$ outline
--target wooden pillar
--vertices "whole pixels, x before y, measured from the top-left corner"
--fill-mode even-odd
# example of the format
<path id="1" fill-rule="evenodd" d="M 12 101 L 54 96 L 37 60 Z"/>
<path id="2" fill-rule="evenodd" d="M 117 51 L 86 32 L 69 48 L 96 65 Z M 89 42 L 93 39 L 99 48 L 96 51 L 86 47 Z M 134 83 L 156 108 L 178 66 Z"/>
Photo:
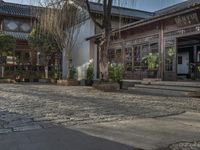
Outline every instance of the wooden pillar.
<path id="1" fill-rule="evenodd" d="M 99 41 L 96 41 L 97 47 L 97 79 L 101 78 L 100 77 L 100 69 L 99 65 L 100 57 L 100 50 L 99 43 L 100 45 Z"/>
<path id="2" fill-rule="evenodd" d="M 197 46 L 196 44 L 193 48 L 193 53 L 195 66 L 195 79 L 197 79 Z"/>
<path id="3" fill-rule="evenodd" d="M 160 63 L 159 76 L 160 76 L 163 81 L 164 79 L 164 67 L 165 69 L 164 64 L 165 64 L 164 61 L 165 61 L 164 56 L 164 27 L 162 21 L 160 24 L 160 33 L 159 37 L 160 41 L 159 39 L 160 51 Z"/>

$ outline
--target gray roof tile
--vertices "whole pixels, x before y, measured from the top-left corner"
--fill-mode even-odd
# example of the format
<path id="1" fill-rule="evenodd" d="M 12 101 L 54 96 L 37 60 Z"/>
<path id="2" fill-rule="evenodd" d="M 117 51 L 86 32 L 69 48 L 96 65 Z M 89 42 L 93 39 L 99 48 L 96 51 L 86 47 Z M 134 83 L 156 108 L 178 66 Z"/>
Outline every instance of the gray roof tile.
<path id="1" fill-rule="evenodd" d="M 114 6 L 112 8 L 112 15 L 117 16 L 121 15 L 127 17 L 132 17 L 142 19 L 144 19 L 152 17 L 154 14 L 154 13 L 146 11 L 139 10 L 135 9 L 126 8 L 122 7 Z M 93 2 L 90 2 L 91 11 L 95 13 L 96 12 L 101 13 L 103 12 L 103 8 L 102 4 L 97 3 Z"/>
<path id="2" fill-rule="evenodd" d="M 20 4 L 5 2 L 0 0 L 0 14 L 10 15 L 19 16 L 29 17 L 34 16 L 33 13 L 34 15 L 33 11 L 34 12 L 33 10 L 38 7 L 34 6 L 28 5 L 24 5 Z"/>
<path id="3" fill-rule="evenodd" d="M 163 9 L 159 10 L 155 12 L 156 16 L 166 15 L 170 13 L 174 13 L 179 11 L 193 7 L 197 5 L 200 5 L 200 0 L 187 0 L 187 1 L 180 3 L 177 4 Z"/>
<path id="4" fill-rule="evenodd" d="M 1 33 L 12 36 L 19 40 L 27 40 L 28 38 L 28 33 L 16 32 L 5 31 L 1 31 Z"/>

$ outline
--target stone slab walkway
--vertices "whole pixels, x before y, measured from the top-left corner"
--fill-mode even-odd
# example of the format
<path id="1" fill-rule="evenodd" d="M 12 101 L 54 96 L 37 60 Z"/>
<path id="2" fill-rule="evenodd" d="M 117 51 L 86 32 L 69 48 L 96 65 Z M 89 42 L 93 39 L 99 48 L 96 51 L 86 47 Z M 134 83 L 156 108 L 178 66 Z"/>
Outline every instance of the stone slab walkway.
<path id="1" fill-rule="evenodd" d="M 90 135 L 95 136 L 109 140 L 125 144 L 131 146 L 136 147 L 147 150 L 153 150 L 157 149 L 162 150 L 180 150 L 172 147 L 171 145 L 172 149 L 170 149 L 170 145 L 185 141 L 190 142 L 200 142 L 200 113 L 192 113 L 188 112 L 180 115 L 161 118 L 150 118 L 130 120 L 124 121 L 104 123 L 95 124 L 78 127 L 72 127 L 75 129 Z M 200 144 L 197 144 L 194 149 L 179 149 L 182 150 L 200 150 Z"/>
<path id="2" fill-rule="evenodd" d="M 132 94 L 121 91 L 117 93 L 106 93 L 95 90 L 89 87 L 67 87 L 51 85 L 15 84 L 0 84 L 0 150 L 60 150 L 113 150 L 135 150 L 137 147 L 148 150 L 162 147 L 164 148 L 170 148 L 169 145 L 178 144 L 183 141 L 190 142 L 200 141 L 200 114 L 200 99 L 184 97 L 169 97 Z M 180 149 L 171 149 L 178 150 Z"/>
<path id="3" fill-rule="evenodd" d="M 89 135 L 86 134 L 78 131 L 65 128 L 48 128 L 50 129 L 45 129 L 33 130 L 22 132 L 17 132 L 6 134 L 0 135 L 0 149 L 3 150 L 140 150 L 130 146 L 113 141 Z"/>
<path id="4" fill-rule="evenodd" d="M 60 127 L 54 128 L 32 130 L 21 132 L 14 132 L 6 134 L 0 134 L 0 149 L 5 150 L 113 150 L 171 150 L 200 150 L 200 130 L 199 126 L 200 122 L 198 122 L 200 114 L 196 113 L 186 113 L 181 115 L 164 118 L 150 118 L 111 122 L 82 125 L 69 128 Z M 185 149 L 178 149 L 177 146 L 188 146 L 188 142 L 193 142 L 190 146 Z M 187 143 L 180 143 L 184 141 L 187 141 Z M 191 149 L 191 145 L 195 146 Z"/>
<path id="5" fill-rule="evenodd" d="M 195 112 L 200 112 L 200 99 L 187 97 L 183 98 L 158 96 L 151 96 L 135 94 L 130 94 L 122 92 L 114 93 L 106 93 L 95 90 L 89 87 L 68 87 L 51 85 L 17 84 L 0 84 L 0 132 L 20 131 L 22 130 L 46 128 L 59 125 L 69 127 L 76 125 L 90 124 L 94 123 L 115 121 L 124 120 L 131 120 L 137 118 L 153 118 L 161 116 L 168 116 L 182 113 L 186 111 Z"/>

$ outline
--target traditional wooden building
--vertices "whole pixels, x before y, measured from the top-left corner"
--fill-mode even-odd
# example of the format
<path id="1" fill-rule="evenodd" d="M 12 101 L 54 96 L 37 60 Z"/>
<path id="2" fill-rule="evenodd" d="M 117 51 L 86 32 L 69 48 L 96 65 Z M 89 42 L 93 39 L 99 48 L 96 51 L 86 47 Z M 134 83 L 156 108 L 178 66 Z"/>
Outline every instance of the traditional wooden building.
<path id="1" fill-rule="evenodd" d="M 98 26 L 97 27 L 91 18 L 90 19 L 89 14 L 85 14 L 88 16 L 86 20 L 82 24 L 79 30 L 79 35 L 75 45 L 72 50 L 73 62 L 74 66 L 77 68 L 77 72 L 78 80 L 81 80 L 86 79 L 86 75 L 88 64 L 91 60 L 96 60 L 96 47 L 93 41 L 86 41 L 85 39 L 89 37 L 91 37 L 102 32 L 102 28 L 101 30 Z M 154 15 L 154 13 L 133 9 L 116 6 L 113 6 L 112 9 L 111 16 L 112 28 L 114 29 L 118 29 L 122 26 L 135 22 L 145 19 L 150 18 Z M 101 21 L 103 16 L 102 17 L 103 11 L 103 5 L 98 3 L 90 2 L 90 8 L 93 15 L 99 21 Z M 66 65 L 67 60 L 66 60 L 64 56 L 63 61 L 63 77 L 65 78 L 67 74 Z M 95 70 L 97 67 L 95 63 L 95 65 Z"/>
<path id="2" fill-rule="evenodd" d="M 27 41 L 28 34 L 31 32 L 32 28 L 32 23 L 34 19 L 34 15 L 32 13 L 32 7 L 27 5 L 16 4 L 12 3 L 5 2 L 1 0 L 0 3 L 0 16 L 1 32 L 5 34 L 10 35 L 16 38 L 17 42 L 16 43 L 15 55 L 19 60 L 21 63 L 26 64 L 36 64 L 36 53 L 35 51 L 31 51 Z M 31 56 L 32 60 L 27 59 Z M 23 58 L 24 56 L 25 58 L 25 59 Z"/>
<path id="3" fill-rule="evenodd" d="M 42 78 L 44 70 L 44 63 L 43 58 L 39 52 L 33 49 L 31 49 L 28 43 L 28 34 L 32 31 L 33 25 L 37 20 L 37 16 L 41 13 L 42 9 L 43 8 L 29 5 L 25 5 L 13 3 L 5 2 L 2 0 L 0 0 L 0 32 L 4 34 L 10 35 L 16 38 L 16 47 L 14 50 L 14 56 L 7 57 L 7 60 L 5 66 L 5 77 L 18 78 L 16 77 L 20 75 L 24 78 Z M 53 65 L 60 63 L 54 58 L 58 56 L 52 56 L 52 61 L 49 62 L 49 66 L 55 66 Z"/>
<path id="4" fill-rule="evenodd" d="M 113 31 L 113 35 L 111 44 L 110 48 L 108 52 L 110 62 L 123 63 L 125 67 L 124 78 L 127 79 L 136 79 L 140 80 L 148 77 L 148 69 L 146 65 L 143 60 L 144 57 L 150 53 L 153 54 L 159 53 L 159 58 L 156 69 L 156 73 L 155 78 L 160 78 L 163 80 L 169 80 L 173 81 L 182 79 L 187 80 L 191 79 L 196 80 L 200 79 L 200 0 L 188 0 L 188 1 L 157 11 L 153 17 L 139 21 L 126 25 L 119 29 Z M 101 36 L 100 34 L 87 39 L 94 42 L 98 45 L 98 40 Z M 95 62 L 98 66 L 99 61 L 99 57 Z M 99 48 L 97 51 L 99 55 Z M 99 75 L 99 68 L 97 73 Z"/>

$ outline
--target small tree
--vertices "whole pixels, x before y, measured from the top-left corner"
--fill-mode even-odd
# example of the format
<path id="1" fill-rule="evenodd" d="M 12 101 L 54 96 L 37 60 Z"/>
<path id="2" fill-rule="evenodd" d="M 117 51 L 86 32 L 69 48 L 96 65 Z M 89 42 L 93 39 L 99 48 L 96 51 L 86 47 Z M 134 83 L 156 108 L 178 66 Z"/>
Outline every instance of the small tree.
<path id="1" fill-rule="evenodd" d="M 30 33 L 28 37 L 29 45 L 34 49 L 40 52 L 44 55 L 45 74 L 45 77 L 47 80 L 48 76 L 48 70 L 49 56 L 50 56 L 55 53 L 59 51 L 59 46 L 58 48 L 57 42 L 56 42 L 51 34 L 47 32 L 45 33 L 46 32 L 41 32 L 41 34 L 38 30 L 34 29 L 33 29 L 31 33 Z"/>
<path id="2" fill-rule="evenodd" d="M 73 0 L 44 0 L 46 7 L 45 10 L 39 18 L 39 21 L 37 25 L 39 26 L 41 32 L 46 31 L 50 32 L 53 36 L 67 61 L 67 67 L 66 65 L 67 71 L 67 77 L 63 76 L 64 79 L 69 78 L 70 78 L 70 74 L 73 70 L 72 50 L 75 46 L 77 41 L 80 30 L 81 25 L 84 21 L 86 17 L 84 10 L 83 12 L 81 6 L 83 5 L 84 1 L 80 0 L 76 0 L 80 3 L 79 4 L 78 6 Z"/>
<path id="3" fill-rule="evenodd" d="M 103 8 L 102 19 L 99 23 L 98 19 L 93 14 L 93 13 L 91 10 L 89 2 L 90 2 L 89 0 L 85 0 L 87 7 L 88 13 L 89 11 L 90 16 L 96 25 L 102 29 L 103 31 L 103 35 L 101 39 L 100 40 L 100 61 L 99 65 L 101 75 L 100 76 L 101 80 L 107 80 L 109 79 L 109 75 L 108 68 L 109 67 L 108 62 L 108 56 L 107 56 L 110 43 L 110 39 L 112 31 L 111 13 L 112 10 L 113 0 L 97 0 L 98 3 L 102 3 Z"/>
<path id="4" fill-rule="evenodd" d="M 9 56 L 13 55 L 14 53 L 14 52 L 16 45 L 16 39 L 13 37 L 9 35 L 1 34 L 0 35 L 0 57 L 1 61 L 0 63 L 2 72 L 1 76 L 3 79 L 4 75 L 4 65 L 6 62 L 6 57 Z"/>

